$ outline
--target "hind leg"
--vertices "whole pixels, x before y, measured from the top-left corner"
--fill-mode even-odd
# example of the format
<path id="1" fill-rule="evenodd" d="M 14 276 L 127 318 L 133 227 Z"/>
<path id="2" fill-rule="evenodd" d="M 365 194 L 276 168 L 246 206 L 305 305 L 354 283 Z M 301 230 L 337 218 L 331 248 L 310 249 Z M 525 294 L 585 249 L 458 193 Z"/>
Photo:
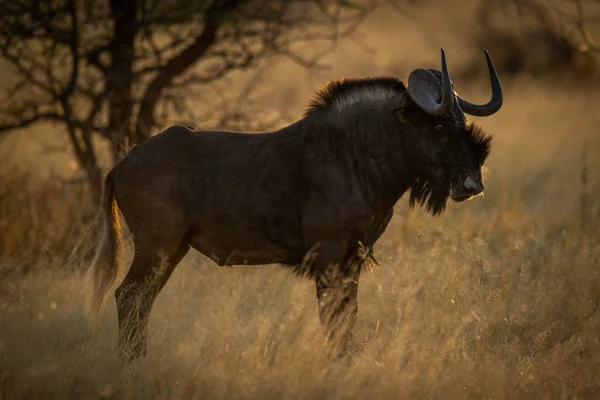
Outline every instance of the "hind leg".
<path id="1" fill-rule="evenodd" d="M 119 346 L 120 354 L 126 359 L 133 359 L 146 354 L 147 330 L 150 313 L 155 299 L 168 280 L 177 265 L 189 250 L 188 242 L 182 242 L 178 247 L 169 252 L 158 252 L 154 249 L 148 249 L 140 248 L 136 253 L 129 271 L 121 284 L 115 292 L 119 326 Z"/>

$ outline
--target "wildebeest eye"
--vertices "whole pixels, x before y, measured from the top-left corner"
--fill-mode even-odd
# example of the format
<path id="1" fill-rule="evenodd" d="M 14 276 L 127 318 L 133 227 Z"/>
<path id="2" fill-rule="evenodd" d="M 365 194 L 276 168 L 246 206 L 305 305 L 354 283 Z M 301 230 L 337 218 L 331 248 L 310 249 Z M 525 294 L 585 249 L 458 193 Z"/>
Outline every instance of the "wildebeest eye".
<path id="1" fill-rule="evenodd" d="M 437 125 L 434 127 L 437 132 L 441 132 L 443 128 L 443 126 L 441 125 Z"/>
<path id="2" fill-rule="evenodd" d="M 393 111 L 396 117 L 400 122 L 404 123 L 408 121 L 408 117 L 406 108 L 404 107 L 399 107 Z"/>

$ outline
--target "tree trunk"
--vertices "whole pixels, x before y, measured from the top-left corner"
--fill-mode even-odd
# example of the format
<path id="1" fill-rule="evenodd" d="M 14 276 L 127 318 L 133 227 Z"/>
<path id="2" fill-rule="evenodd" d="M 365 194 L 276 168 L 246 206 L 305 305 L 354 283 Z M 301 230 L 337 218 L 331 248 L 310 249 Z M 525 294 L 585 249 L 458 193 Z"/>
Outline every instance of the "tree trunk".
<path id="1" fill-rule="evenodd" d="M 80 164 L 85 168 L 87 179 L 89 183 L 91 196 L 94 203 L 99 205 L 102 193 L 102 183 L 101 172 L 98 164 L 94 147 L 91 138 L 91 130 L 83 130 L 81 133 L 82 146 L 79 147 L 84 150 L 80 154 Z"/>
<path id="2" fill-rule="evenodd" d="M 86 174 L 92 200 L 95 204 L 99 205 L 101 201 L 102 193 L 102 179 L 100 169 L 96 166 L 89 163 L 86 167 Z"/>
<path id="3" fill-rule="evenodd" d="M 123 156 L 127 149 L 126 139 L 130 136 L 132 111 L 134 103 L 132 97 L 133 67 L 135 52 L 134 48 L 137 31 L 137 25 L 138 1 L 110 0 L 111 13 L 114 21 L 114 28 L 113 39 L 110 48 L 112 62 L 111 67 L 107 69 L 105 77 L 108 95 L 109 120 L 107 130 L 108 136 L 110 137 L 113 160 L 117 161 Z"/>

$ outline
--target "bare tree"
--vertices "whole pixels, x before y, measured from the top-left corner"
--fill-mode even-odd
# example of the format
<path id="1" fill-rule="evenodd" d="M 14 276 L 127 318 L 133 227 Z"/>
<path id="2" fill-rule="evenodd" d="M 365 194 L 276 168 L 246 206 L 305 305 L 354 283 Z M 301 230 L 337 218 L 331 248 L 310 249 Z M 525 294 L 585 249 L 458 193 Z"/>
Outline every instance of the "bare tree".
<path id="1" fill-rule="evenodd" d="M 170 109 L 183 117 L 191 113 L 188 99 L 202 93 L 202 99 L 210 99 L 210 88 L 236 71 L 256 68 L 261 61 L 273 55 L 284 56 L 306 67 L 319 67 L 321 59 L 337 40 L 352 33 L 376 5 L 375 0 L 132 0 L 14 0 L 0 4 L 0 55 L 11 65 L 15 78 L 0 102 L 0 133 L 47 121 L 58 123 L 64 128 L 77 161 L 84 170 L 95 197 L 100 196 L 101 178 L 93 137 L 100 137 L 110 141 L 113 158 L 118 160 L 129 144 L 142 143 L 160 128 Z M 239 91 L 242 100 L 249 88 Z M 206 101 L 207 109 L 214 102 Z"/>

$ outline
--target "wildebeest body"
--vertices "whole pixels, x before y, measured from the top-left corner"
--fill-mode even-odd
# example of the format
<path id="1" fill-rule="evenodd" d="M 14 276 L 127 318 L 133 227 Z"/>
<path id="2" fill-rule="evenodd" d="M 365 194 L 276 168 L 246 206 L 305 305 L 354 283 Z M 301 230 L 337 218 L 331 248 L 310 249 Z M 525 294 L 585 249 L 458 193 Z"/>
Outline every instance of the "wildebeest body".
<path id="1" fill-rule="evenodd" d="M 274 141 L 280 141 L 276 134 L 250 135 L 219 132 L 193 132 L 184 127 L 172 127 L 132 151 L 119 165 L 114 174 L 117 204 L 131 205 L 131 209 L 120 206 L 127 224 L 140 232 L 133 232 L 136 238 L 152 232 L 172 238 L 171 247 L 177 246 L 185 239 L 194 247 L 220 264 L 286 262 L 302 249 L 299 221 L 291 190 L 293 182 L 288 179 L 298 168 L 299 160 L 290 160 L 281 164 L 282 153 L 273 153 Z M 139 171 L 138 177 L 133 183 L 130 178 L 133 171 Z M 154 210 L 155 218 L 147 218 L 149 209 Z M 144 210 L 139 210 L 140 204 L 144 204 Z"/>
<path id="2" fill-rule="evenodd" d="M 339 337 L 344 348 L 348 344 L 358 312 L 357 294 L 361 267 L 372 255 L 372 247 L 385 230 L 392 216 L 394 205 L 405 192 L 410 191 L 410 204 L 424 204 L 432 214 L 441 214 L 448 200 L 462 201 L 483 191 L 481 168 L 489 153 L 490 138 L 475 125 L 467 123 L 462 110 L 481 116 L 497 112 L 502 102 L 501 88 L 491 60 L 487 54 L 493 91 L 492 99 L 485 105 L 473 105 L 454 93 L 442 52 L 442 71 L 414 70 L 409 79 L 409 88 L 395 78 L 370 78 L 333 81 L 321 91 L 301 120 L 276 132 L 253 134 L 197 131 L 183 126 L 172 127 L 131 150 L 107 175 L 103 206 L 107 221 L 103 243 L 100 247 L 93 269 L 95 286 L 93 305 L 98 307 L 115 280 L 119 239 L 118 206 L 135 238 L 135 254 L 131 267 L 116 292 L 121 352 L 130 358 L 145 353 L 147 324 L 153 302 L 176 266 L 192 246 L 221 265 L 281 263 L 315 280 L 320 318 L 330 338 Z"/>
<path id="3" fill-rule="evenodd" d="M 395 199 L 378 199 L 368 192 L 374 184 L 371 176 L 356 176 L 363 167 L 351 165 L 357 162 L 354 154 L 334 153 L 320 154 L 311 147 L 311 142 L 319 143 L 309 135 L 335 135 L 330 128 L 320 126 L 314 130 L 310 116 L 280 132 L 260 134 L 194 131 L 182 126 L 172 127 L 131 151 L 119 164 L 114 173 L 116 200 L 135 238 L 142 238 L 151 234 L 159 237 L 145 240 L 151 246 L 165 246 L 164 253 L 168 254 L 184 240 L 220 265 L 280 263 L 300 267 L 308 250 L 320 243 L 344 239 L 349 243 L 372 244 L 383 231 Z M 372 173 L 377 174 L 377 167 L 373 164 Z M 366 148 L 356 150 L 367 152 Z"/>

